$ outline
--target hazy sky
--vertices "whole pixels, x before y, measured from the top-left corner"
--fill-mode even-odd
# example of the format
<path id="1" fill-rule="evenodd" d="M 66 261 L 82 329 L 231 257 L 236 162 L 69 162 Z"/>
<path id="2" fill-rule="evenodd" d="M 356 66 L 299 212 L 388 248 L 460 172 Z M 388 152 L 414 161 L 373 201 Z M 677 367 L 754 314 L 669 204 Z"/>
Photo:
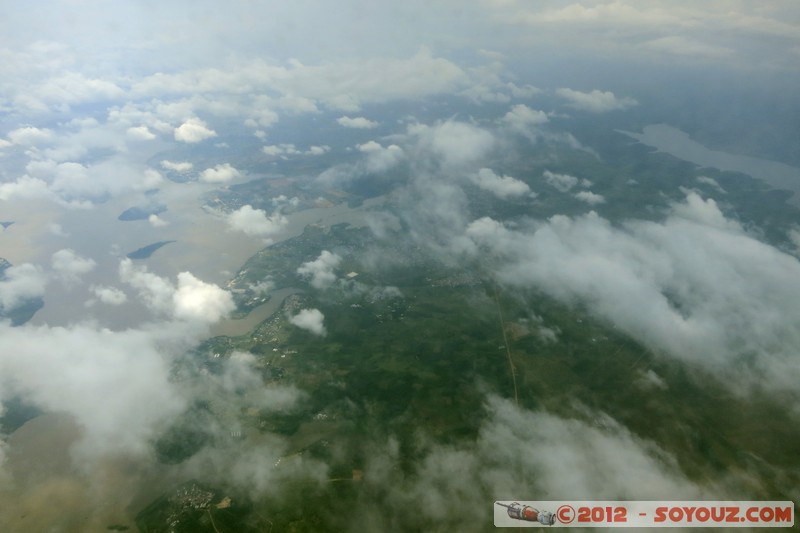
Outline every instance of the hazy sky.
<path id="1" fill-rule="evenodd" d="M 18 50 L 39 41 L 57 42 L 72 48 L 80 65 L 94 71 L 112 66 L 103 60 L 114 62 L 119 74 L 220 64 L 244 56 L 261 56 L 281 61 L 291 57 L 314 63 L 356 58 L 409 56 L 421 46 L 430 46 L 438 55 L 481 48 L 522 55 L 568 52 L 611 53 L 662 59 L 728 61 L 742 65 L 769 64 L 789 68 L 797 63 L 800 6 L 790 1 L 635 1 L 577 2 L 571 1 L 533 2 L 517 0 L 440 0 L 433 2 L 411 1 L 390 4 L 351 0 L 336 3 L 308 0 L 289 2 L 236 1 L 223 4 L 212 1 L 139 2 L 112 4 L 100 1 L 48 1 L 16 7 L 0 23 L 5 47 Z"/>
<path id="2" fill-rule="evenodd" d="M 293 58 L 310 65 L 335 65 L 353 60 L 409 58 L 424 46 L 436 57 L 454 58 L 464 54 L 500 52 L 515 61 L 513 65 L 549 58 L 566 61 L 571 58 L 629 60 L 668 65 L 700 63 L 766 70 L 797 69 L 800 52 L 800 7 L 793 1 L 692 1 L 532 2 L 512 0 L 490 0 L 380 3 L 351 0 L 333 3 L 320 1 L 270 2 L 243 1 L 231 2 L 137 2 L 111 4 L 99 1 L 47 1 L 15 6 L 0 23 L 4 96 L 27 83 L 66 72 L 79 72 L 91 79 L 105 79 L 126 89 L 142 75 L 207 67 L 229 68 L 257 58 L 278 66 Z"/>

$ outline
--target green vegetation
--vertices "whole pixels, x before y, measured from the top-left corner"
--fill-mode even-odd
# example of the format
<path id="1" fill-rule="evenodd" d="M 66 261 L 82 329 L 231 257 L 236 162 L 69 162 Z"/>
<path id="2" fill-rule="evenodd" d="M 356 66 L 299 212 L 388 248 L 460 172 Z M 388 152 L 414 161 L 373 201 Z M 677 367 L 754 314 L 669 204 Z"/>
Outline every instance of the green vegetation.
<path id="1" fill-rule="evenodd" d="M 178 418 L 154 444 L 156 455 L 159 461 L 166 464 L 176 464 L 184 461 L 196 453 L 211 441 L 210 431 L 208 427 L 212 422 L 208 406 L 198 403 L 189 408 L 183 415 Z"/>
<path id="2" fill-rule="evenodd" d="M 719 377 L 653 352 L 578 305 L 565 305 L 537 291 L 509 291 L 491 281 L 479 264 L 447 265 L 400 235 L 380 242 L 367 230 L 340 225 L 329 228 L 309 226 L 301 236 L 267 248 L 248 260 L 231 284 L 240 290 L 269 278 L 277 288 L 298 287 L 305 293 L 288 296 L 280 309 L 247 336 L 212 338 L 197 349 L 197 358 L 210 372 L 218 372 L 222 362 L 236 349 L 256 354 L 264 383 L 293 385 L 307 394 L 297 407 L 289 412 L 242 409 L 240 422 L 250 434 L 275 433 L 289 440 L 289 455 L 321 460 L 328 466 L 328 486 L 294 480 L 277 496 L 262 496 L 247 504 L 220 511 L 211 506 L 228 488 L 183 488 L 184 494 L 204 494 L 202 504 L 187 505 L 188 497 L 164 496 L 140 514 L 137 523 L 142 531 L 166 531 L 169 520 L 179 516 L 180 524 L 174 531 L 335 531 L 354 517 L 359 502 L 384 496 L 365 493 L 360 480 L 372 451 L 380 443 L 397 442 L 401 473 L 415 476 L 419 461 L 434 444 L 455 446 L 475 440 L 486 421 L 485 401 L 488 392 L 517 402 L 521 407 L 548 412 L 603 428 L 609 415 L 643 440 L 654 442 L 674 457 L 683 474 L 700 483 L 730 475 L 753 480 L 751 494 L 760 499 L 786 499 L 786 487 L 799 485 L 800 430 L 775 396 L 755 400 L 734 394 Z M 683 197 L 680 187 L 698 188 L 724 205 L 735 203 L 740 221 L 763 229 L 769 239 L 779 242 L 794 212 L 785 205 L 785 193 L 769 190 L 748 176 L 698 168 L 615 136 L 595 137 L 590 129 L 587 134 L 600 155 L 533 146 L 523 160 L 503 171 L 525 180 L 540 194 L 537 205 L 499 201 L 477 194 L 470 198 L 474 216 L 488 215 L 503 219 L 585 213 L 587 205 L 546 185 L 541 178 L 544 169 L 592 179 L 593 189 L 607 200 L 593 209 L 616 223 L 628 218 L 660 220 L 669 203 Z M 302 263 L 316 259 L 326 249 L 343 257 L 337 273 L 357 272 L 355 279 L 342 279 L 325 291 L 316 290 L 295 273 Z M 165 461 L 182 460 L 199 449 L 191 430 L 178 426 L 164 439 Z M 323 312 L 328 335 L 321 338 L 291 325 L 288 318 L 306 307 Z M 699 175 L 711 176 L 726 188 L 727 196 L 696 181 Z"/>
<path id="3" fill-rule="evenodd" d="M 180 533 L 258 531 L 270 531 L 270 521 L 262 518 L 247 504 L 242 504 L 240 499 L 233 499 L 215 490 L 196 482 L 187 482 L 161 497 L 139 513 L 136 518 L 136 525 L 141 533 L 173 532 Z"/>

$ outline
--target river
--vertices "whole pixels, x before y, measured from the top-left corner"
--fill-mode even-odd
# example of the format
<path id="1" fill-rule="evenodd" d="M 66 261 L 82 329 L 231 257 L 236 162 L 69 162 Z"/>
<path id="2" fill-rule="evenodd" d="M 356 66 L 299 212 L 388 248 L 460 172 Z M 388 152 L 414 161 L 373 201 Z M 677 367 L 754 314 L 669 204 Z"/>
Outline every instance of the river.
<path id="1" fill-rule="evenodd" d="M 229 319 L 223 320 L 213 325 L 210 330 L 210 336 L 238 336 L 247 334 L 255 328 L 260 323 L 268 318 L 279 309 L 284 300 L 290 295 L 302 292 L 300 289 L 292 288 L 286 288 L 271 291 L 269 301 L 255 308 L 246 316 L 240 319 Z"/>
<path id="2" fill-rule="evenodd" d="M 788 190 L 794 192 L 789 202 L 800 206 L 800 168 L 770 160 L 712 150 L 691 139 L 687 133 L 666 124 L 647 125 L 641 134 L 622 130 L 617 131 L 659 151 L 703 167 L 710 167 L 725 171 L 740 172 L 764 181 L 774 188 Z"/>
<path id="3" fill-rule="evenodd" d="M 202 197 L 210 189 L 207 184 L 191 183 L 177 184 L 168 182 L 159 191 L 159 200 L 169 207 L 160 216 L 170 224 L 155 228 L 147 221 L 119 221 L 117 215 L 141 199 L 133 195 L 112 199 L 91 209 L 53 209 L 36 224 L 31 224 L 32 217 L 19 213 L 19 222 L 3 233 L 4 240 L 10 245 L 4 253 L 14 264 L 27 260 L 46 267 L 55 251 L 65 248 L 73 249 L 81 256 L 93 258 L 97 265 L 83 279 L 65 283 L 48 283 L 44 307 L 30 320 L 32 325 L 64 326 L 75 321 L 76 317 L 92 320 L 103 326 L 114 329 L 127 328 L 150 319 L 152 315 L 127 287 L 121 285 L 118 274 L 120 261 L 129 252 L 158 241 L 176 241 L 156 251 L 149 259 L 134 262 L 147 267 L 150 271 L 174 281 L 179 272 L 188 271 L 203 281 L 222 285 L 235 274 L 248 258 L 269 244 L 265 239 L 230 230 L 223 216 L 202 208 Z M 275 243 L 300 235 L 307 225 L 314 223 L 329 225 L 348 223 L 356 227 L 366 224 L 367 211 L 381 205 L 386 199 L 379 197 L 365 201 L 360 207 L 352 208 L 343 203 L 334 206 L 307 209 L 287 215 L 288 224 L 270 240 Z M 114 307 L 92 301 L 90 285 L 108 285 L 124 289 L 129 297 L 125 305 Z M 58 223 L 62 231 L 58 234 L 48 231 L 44 225 Z"/>

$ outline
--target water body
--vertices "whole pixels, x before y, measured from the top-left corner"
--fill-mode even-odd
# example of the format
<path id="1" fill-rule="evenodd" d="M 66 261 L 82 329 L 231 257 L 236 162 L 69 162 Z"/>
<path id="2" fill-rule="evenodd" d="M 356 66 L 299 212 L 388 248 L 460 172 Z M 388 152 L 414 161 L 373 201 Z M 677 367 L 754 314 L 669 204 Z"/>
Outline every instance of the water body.
<path id="1" fill-rule="evenodd" d="M 731 171 L 743 173 L 764 181 L 774 188 L 788 190 L 794 193 L 789 202 L 800 206 L 800 168 L 795 167 L 775 161 L 711 150 L 691 139 L 687 133 L 665 124 L 647 125 L 641 134 L 622 130 L 617 131 L 637 140 L 641 143 L 678 158 L 705 167 L 710 167 L 725 171 Z"/>
<path id="2" fill-rule="evenodd" d="M 352 208 L 343 203 L 330 207 L 308 209 L 294 213 L 288 216 L 289 222 L 282 232 L 272 239 L 274 244 L 301 235 L 306 227 L 310 224 L 323 224 L 327 226 L 331 226 L 342 223 L 346 223 L 353 227 L 363 227 L 367 222 L 369 210 L 382 205 L 386 200 L 385 195 L 364 201 L 360 207 Z M 234 336 L 244 335 L 248 333 L 278 310 L 286 297 L 303 291 L 295 288 L 285 288 L 271 292 L 269 301 L 253 309 L 242 319 L 226 319 L 212 326 L 210 336 L 217 336 L 221 335 Z M 243 259 L 240 264 L 244 263 Z"/>
<path id="3" fill-rule="evenodd" d="M 285 288 L 277 290 L 271 292 L 269 301 L 255 308 L 246 316 L 240 319 L 229 319 L 221 321 L 213 326 L 210 331 L 210 336 L 238 336 L 247 334 L 251 331 L 259 324 L 268 318 L 277 311 L 288 296 L 302 292 L 302 290 L 295 288 Z"/>
<path id="4" fill-rule="evenodd" d="M 162 217 L 167 225 L 156 228 L 147 221 L 118 221 L 118 214 L 131 204 L 144 200 L 135 194 L 113 199 L 90 210 L 59 209 L 51 203 L 19 210 L 29 218 L 18 218 L 18 223 L 0 234 L 0 249 L 10 252 L 8 259 L 15 264 L 27 261 L 47 266 L 53 253 L 64 248 L 70 248 L 80 255 L 94 259 L 98 265 L 80 283 L 67 286 L 57 283 L 48 284 L 44 307 L 29 322 L 34 325 L 63 326 L 75 321 L 75 316 L 90 319 L 103 326 L 115 329 L 134 326 L 153 317 L 133 291 L 119 281 L 119 263 L 128 251 L 137 249 L 145 242 L 176 241 L 138 263 L 152 272 L 174 282 L 178 273 L 187 271 L 204 281 L 221 285 L 234 276 L 247 259 L 268 245 L 300 235 L 307 225 L 317 223 L 330 226 L 339 223 L 348 223 L 357 227 L 365 225 L 369 210 L 378 208 L 386 199 L 382 197 L 367 200 L 362 206 L 351 208 L 345 204 L 304 210 L 287 215 L 288 224 L 268 241 L 231 230 L 222 215 L 202 208 L 204 195 L 213 187 L 200 183 L 179 184 L 168 182 L 159 190 L 158 202 L 170 207 Z M 89 289 L 90 285 L 114 286 L 128 293 L 128 303 L 114 307 L 93 301 L 94 295 Z M 58 222 L 60 232 L 56 234 L 47 229 Z"/>
<path id="5" fill-rule="evenodd" d="M 167 489 L 180 475 L 173 466 L 153 465 L 150 461 L 119 457 L 108 457 L 96 463 L 89 469 L 76 467 L 72 454 L 72 447 L 82 439 L 82 428 L 66 413 L 47 413 L 31 419 L 9 436 L 6 448 L 6 460 L 0 475 L 0 523 L 5 531 L 50 531 L 54 532 L 105 531 L 109 524 L 125 523 L 135 532 L 134 513 Z"/>

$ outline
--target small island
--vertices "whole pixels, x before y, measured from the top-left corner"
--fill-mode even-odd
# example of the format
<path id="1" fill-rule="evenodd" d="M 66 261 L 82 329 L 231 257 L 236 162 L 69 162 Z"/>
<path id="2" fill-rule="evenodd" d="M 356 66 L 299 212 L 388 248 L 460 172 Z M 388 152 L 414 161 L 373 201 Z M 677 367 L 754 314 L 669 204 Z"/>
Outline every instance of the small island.
<path id="1" fill-rule="evenodd" d="M 118 220 L 123 221 L 130 221 L 147 220 L 152 215 L 157 215 L 166 211 L 166 207 L 162 206 L 157 206 L 155 207 L 146 208 L 136 207 L 132 207 L 124 211 L 118 216 Z"/>
<path id="2" fill-rule="evenodd" d="M 145 246 L 127 254 L 127 258 L 136 260 L 149 258 L 152 254 L 162 247 L 177 241 L 171 240 L 166 241 L 161 241 Z"/>

